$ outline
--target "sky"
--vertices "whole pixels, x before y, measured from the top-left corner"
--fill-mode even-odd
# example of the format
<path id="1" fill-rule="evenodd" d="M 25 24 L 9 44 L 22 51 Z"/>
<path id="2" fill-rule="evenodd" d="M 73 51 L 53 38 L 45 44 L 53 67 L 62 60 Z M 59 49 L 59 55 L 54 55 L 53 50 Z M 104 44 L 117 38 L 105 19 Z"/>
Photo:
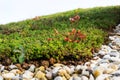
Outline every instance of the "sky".
<path id="1" fill-rule="evenodd" d="M 12 22 L 15 22 L 23 20 L 32 18 L 36 16 L 39 16 L 52 14 L 60 12 L 62 12 L 75 9 L 80 8 L 89 8 L 103 6 L 107 6 L 120 5 L 120 0 L 0 0 L 0 24 L 4 24 Z"/>

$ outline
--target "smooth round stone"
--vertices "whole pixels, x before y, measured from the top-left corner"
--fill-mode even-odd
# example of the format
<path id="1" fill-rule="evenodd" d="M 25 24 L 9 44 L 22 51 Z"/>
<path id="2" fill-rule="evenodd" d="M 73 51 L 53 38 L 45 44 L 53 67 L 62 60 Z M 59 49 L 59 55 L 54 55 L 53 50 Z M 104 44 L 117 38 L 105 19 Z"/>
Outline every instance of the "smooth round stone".
<path id="1" fill-rule="evenodd" d="M 86 69 L 83 69 L 82 71 L 82 75 L 89 76 L 90 72 Z"/>
<path id="2" fill-rule="evenodd" d="M 35 65 L 31 65 L 29 69 L 28 70 L 32 72 L 36 71 L 35 70 Z"/>
<path id="3" fill-rule="evenodd" d="M 109 36 L 110 41 L 111 40 L 115 40 L 116 36 Z"/>
<path id="4" fill-rule="evenodd" d="M 32 79 L 34 74 L 28 70 L 24 72 L 23 77 L 25 79 Z"/>
<path id="5" fill-rule="evenodd" d="M 120 80 L 120 76 L 115 77 L 117 76 L 113 76 L 113 78 L 112 76 L 110 80 Z"/>
<path id="6" fill-rule="evenodd" d="M 109 64 L 108 68 L 110 68 L 114 70 L 114 71 L 118 70 L 119 66 L 118 68 L 118 65 L 114 64 Z"/>
<path id="7" fill-rule="evenodd" d="M 1 66 L 0 71 L 0 72 L 4 71 L 5 67 L 6 66 Z"/>
<path id="8" fill-rule="evenodd" d="M 78 76 L 78 74 L 73 74 L 72 78 L 71 76 L 69 80 L 82 80 L 81 77 Z"/>
<path id="9" fill-rule="evenodd" d="M 11 79 L 16 75 L 13 73 L 5 73 L 1 75 L 3 76 L 3 78 L 7 79 Z"/>
<path id="10" fill-rule="evenodd" d="M 63 69 L 66 70 L 67 73 L 70 74 L 72 73 L 70 68 L 68 66 L 64 66 Z"/>
<path id="11" fill-rule="evenodd" d="M 116 63 L 120 63 L 120 59 L 113 57 L 112 58 L 111 56 L 110 61 Z"/>
<path id="12" fill-rule="evenodd" d="M 70 74 L 71 74 L 75 72 L 75 66 L 71 65 L 73 66 L 70 66 L 70 70 L 71 70 Z"/>
<path id="13" fill-rule="evenodd" d="M 53 79 L 55 80 L 62 80 L 64 79 L 60 76 L 58 76 Z"/>
<path id="14" fill-rule="evenodd" d="M 18 74 L 22 74 L 22 72 L 18 69 L 14 69 L 10 71 L 11 73 Z"/>
<path id="15" fill-rule="evenodd" d="M 10 65 L 9 68 L 12 69 L 17 69 L 17 66 L 13 65 Z"/>
<path id="16" fill-rule="evenodd" d="M 114 43 L 109 43 L 109 46 L 113 49 L 117 49 L 119 48 L 115 45 L 112 44 Z"/>
<path id="17" fill-rule="evenodd" d="M 114 76 L 120 76 L 120 70 L 118 70 L 114 72 L 111 74 Z"/>
<path id="18" fill-rule="evenodd" d="M 61 69 L 58 71 L 58 75 L 61 76 L 66 76 L 64 77 L 68 80 L 70 79 L 70 75 L 65 71 L 67 70 Z"/>
<path id="19" fill-rule="evenodd" d="M 33 80 L 38 80 L 40 79 L 34 78 L 30 79 Z"/>
<path id="20" fill-rule="evenodd" d="M 106 49 L 106 51 L 102 50 L 101 50 L 97 53 L 100 55 L 106 55 L 108 53 Z"/>
<path id="21" fill-rule="evenodd" d="M 54 69 L 53 67 L 52 74 L 54 76 L 56 76 L 58 72 L 62 67 L 55 67 Z"/>
<path id="22" fill-rule="evenodd" d="M 109 53 L 107 54 L 110 55 L 112 57 L 120 58 L 120 54 L 117 50 L 113 50 Z"/>
<path id="23" fill-rule="evenodd" d="M 77 65 L 75 68 L 75 71 L 79 71 L 82 67 L 81 65 Z"/>
<path id="24" fill-rule="evenodd" d="M 105 45 L 102 45 L 100 52 L 101 50 L 104 51 L 106 53 L 108 53 L 112 50 L 109 46 Z"/>
<path id="25" fill-rule="evenodd" d="M 35 74 L 34 78 L 37 78 L 43 80 L 47 80 L 45 76 L 45 73 L 44 73 L 40 71 L 39 71 Z"/>
<path id="26" fill-rule="evenodd" d="M 111 56 L 110 58 L 110 54 L 109 56 L 108 54 L 104 56 L 103 59 L 106 60 L 110 60 Z"/>
<path id="27" fill-rule="evenodd" d="M 35 71 L 40 71 L 44 72 L 45 71 L 45 67 L 43 66 L 41 66 L 34 71 L 37 72 Z"/>
<path id="28" fill-rule="evenodd" d="M 0 80 L 4 80 L 2 76 L 0 74 Z"/>
<path id="29" fill-rule="evenodd" d="M 90 74 L 89 79 L 90 80 L 95 80 L 94 76 L 92 75 L 94 74 Z"/>
<path id="30" fill-rule="evenodd" d="M 96 67 L 93 71 L 93 76 L 94 74 L 95 78 L 102 74 L 103 74 L 104 70 L 105 70 L 104 67 L 98 66 L 100 67 Z"/>
<path id="31" fill-rule="evenodd" d="M 52 73 L 51 72 L 47 72 L 46 75 L 47 79 L 51 79 L 50 80 L 52 79 Z"/>
<path id="32" fill-rule="evenodd" d="M 104 80 L 108 79 L 111 75 L 107 74 L 102 74 L 98 76 L 95 80 Z"/>
<path id="33" fill-rule="evenodd" d="M 12 80 L 23 80 L 23 77 L 18 74 L 13 77 L 12 76 Z"/>
<path id="34" fill-rule="evenodd" d="M 81 80 L 89 80 L 88 77 L 84 76 L 83 77 L 82 75 Z"/>
<path id="35" fill-rule="evenodd" d="M 114 69 L 108 68 L 109 69 L 105 69 L 103 73 L 105 74 L 109 74 L 115 71 Z"/>
<path id="36" fill-rule="evenodd" d="M 65 65 L 58 63 L 57 63 L 52 66 L 56 67 L 63 67 Z"/>

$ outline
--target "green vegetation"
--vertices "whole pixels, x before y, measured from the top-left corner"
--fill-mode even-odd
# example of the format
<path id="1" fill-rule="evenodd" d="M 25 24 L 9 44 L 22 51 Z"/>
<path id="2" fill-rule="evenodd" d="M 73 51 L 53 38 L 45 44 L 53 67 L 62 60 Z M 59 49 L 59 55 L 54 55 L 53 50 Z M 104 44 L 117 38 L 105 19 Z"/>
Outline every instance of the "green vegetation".
<path id="1" fill-rule="evenodd" d="M 37 17 L 33 19 L 30 19 L 22 21 L 15 23 L 11 23 L 4 25 L 0 25 L 0 58 L 1 60 L 6 57 L 10 57 L 10 60 L 11 58 L 13 62 L 18 62 L 22 63 L 24 60 L 41 59 L 45 59 L 54 58 L 58 60 L 65 60 L 67 57 L 73 59 L 73 60 L 92 56 L 92 52 L 94 51 L 102 45 L 104 41 L 104 39 L 107 34 L 107 30 L 113 27 L 120 22 L 120 6 L 113 6 L 109 7 L 102 7 L 87 9 L 78 9 L 62 13 L 52 14 L 54 15 L 43 16 Z M 77 21 L 72 23 L 69 20 L 69 18 L 75 16 L 75 15 L 79 15 L 81 19 Z M 72 34 L 73 29 L 74 30 L 81 33 L 81 34 L 76 33 L 76 32 Z M 71 38 L 69 40 L 65 39 L 67 38 Z M 69 34 L 67 33 L 71 33 L 71 35 Z"/>

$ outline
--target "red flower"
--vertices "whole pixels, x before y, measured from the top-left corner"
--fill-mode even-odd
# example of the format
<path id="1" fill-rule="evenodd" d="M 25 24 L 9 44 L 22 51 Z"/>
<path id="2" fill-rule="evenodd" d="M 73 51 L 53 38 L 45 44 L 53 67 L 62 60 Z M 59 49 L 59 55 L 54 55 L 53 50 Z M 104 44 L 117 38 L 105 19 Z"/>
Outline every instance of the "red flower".
<path id="1" fill-rule="evenodd" d="M 49 41 L 50 41 L 53 39 L 51 38 L 46 39 Z"/>

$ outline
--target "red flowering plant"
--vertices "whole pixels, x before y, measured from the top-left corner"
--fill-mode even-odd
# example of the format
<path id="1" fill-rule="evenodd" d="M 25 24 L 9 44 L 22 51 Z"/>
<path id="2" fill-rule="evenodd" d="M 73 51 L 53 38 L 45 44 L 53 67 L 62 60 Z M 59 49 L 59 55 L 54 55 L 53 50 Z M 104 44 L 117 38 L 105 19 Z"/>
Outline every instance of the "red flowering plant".
<path id="1" fill-rule="evenodd" d="M 77 30 L 73 28 L 71 32 L 67 32 L 69 33 L 65 36 L 64 41 L 71 42 L 77 42 L 78 43 L 86 38 L 86 34 L 85 36 L 80 30 Z"/>

